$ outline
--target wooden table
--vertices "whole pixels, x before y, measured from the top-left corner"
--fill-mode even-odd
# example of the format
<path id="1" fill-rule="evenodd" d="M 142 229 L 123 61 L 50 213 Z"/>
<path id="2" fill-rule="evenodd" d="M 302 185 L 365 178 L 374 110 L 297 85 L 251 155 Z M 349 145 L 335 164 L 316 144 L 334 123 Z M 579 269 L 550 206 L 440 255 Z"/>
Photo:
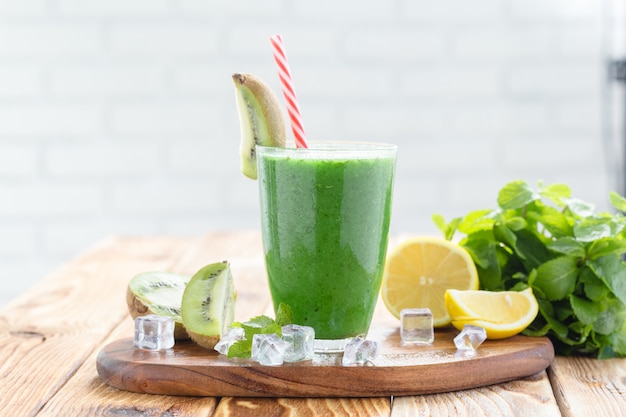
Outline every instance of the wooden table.
<path id="1" fill-rule="evenodd" d="M 0 416 L 288 416 L 585 416 L 626 416 L 626 359 L 603 360 L 557 357 L 547 370 L 531 377 L 491 386 L 457 392 L 410 397 L 356 398 L 219 398 L 166 396 L 130 393 L 109 387 L 100 380 L 95 365 L 97 353 L 108 343 L 132 335 L 133 325 L 125 306 L 125 289 L 130 278 L 137 273 L 150 270 L 165 270 L 191 274 L 205 264 L 226 259 L 230 261 L 238 292 L 237 320 L 244 320 L 267 311 L 270 299 L 265 280 L 259 233 L 214 233 L 195 238 L 162 237 L 109 239 L 43 279 L 31 289 L 0 310 L 1 330 L 0 343 Z M 376 319 L 387 318 L 379 303 Z"/>

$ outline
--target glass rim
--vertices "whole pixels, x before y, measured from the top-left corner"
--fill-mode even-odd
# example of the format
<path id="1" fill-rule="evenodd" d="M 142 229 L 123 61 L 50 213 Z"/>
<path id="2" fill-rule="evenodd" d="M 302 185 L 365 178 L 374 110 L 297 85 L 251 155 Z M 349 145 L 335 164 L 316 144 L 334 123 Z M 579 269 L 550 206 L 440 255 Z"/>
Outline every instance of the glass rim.
<path id="1" fill-rule="evenodd" d="M 288 156 L 292 158 L 319 158 L 323 156 L 330 158 L 360 158 L 389 157 L 395 155 L 397 151 L 397 145 L 393 144 L 378 142 L 356 141 L 315 141 L 308 144 L 309 148 L 283 147 L 279 147 L 256 145 L 257 155 Z"/>

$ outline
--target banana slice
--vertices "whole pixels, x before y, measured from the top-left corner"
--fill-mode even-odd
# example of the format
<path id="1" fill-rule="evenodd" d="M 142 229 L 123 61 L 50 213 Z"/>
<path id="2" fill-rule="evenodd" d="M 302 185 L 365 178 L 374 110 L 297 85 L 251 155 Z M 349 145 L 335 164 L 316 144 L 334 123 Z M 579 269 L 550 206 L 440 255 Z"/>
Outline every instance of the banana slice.
<path id="1" fill-rule="evenodd" d="M 236 90 L 236 96 L 240 122 L 241 134 L 240 148 L 241 158 L 241 169 L 243 174 L 252 179 L 257 179 L 257 170 L 255 144 L 267 146 L 284 147 L 286 140 L 286 126 L 279 99 L 270 87 L 258 77 L 248 73 L 236 73 L 232 75 Z"/>

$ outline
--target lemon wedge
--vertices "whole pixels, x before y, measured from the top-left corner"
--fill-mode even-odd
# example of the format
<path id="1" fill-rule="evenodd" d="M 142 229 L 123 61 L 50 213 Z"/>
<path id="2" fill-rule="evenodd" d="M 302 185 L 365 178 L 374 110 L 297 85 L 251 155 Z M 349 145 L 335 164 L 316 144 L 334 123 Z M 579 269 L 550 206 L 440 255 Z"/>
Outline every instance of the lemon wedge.
<path id="1" fill-rule="evenodd" d="M 430 308 L 433 315 L 433 323 L 435 327 L 441 327 L 450 324 L 450 318 L 445 307 L 444 296 L 447 289 L 473 290 L 478 289 L 478 276 L 476 268 L 471 257 L 465 249 L 454 243 L 441 238 L 431 237 L 417 237 L 407 240 L 398 245 L 387 257 L 381 288 L 381 296 L 389 312 L 399 319 L 402 308 Z"/>
<path id="2" fill-rule="evenodd" d="M 499 339 L 509 337 L 521 332 L 532 323 L 538 313 L 538 304 L 530 288 L 519 292 L 511 291 L 494 292 L 490 291 L 462 291 L 450 289 L 445 294 L 445 305 L 454 327 L 461 330 L 465 324 L 469 324 L 485 328 L 488 339 Z"/>

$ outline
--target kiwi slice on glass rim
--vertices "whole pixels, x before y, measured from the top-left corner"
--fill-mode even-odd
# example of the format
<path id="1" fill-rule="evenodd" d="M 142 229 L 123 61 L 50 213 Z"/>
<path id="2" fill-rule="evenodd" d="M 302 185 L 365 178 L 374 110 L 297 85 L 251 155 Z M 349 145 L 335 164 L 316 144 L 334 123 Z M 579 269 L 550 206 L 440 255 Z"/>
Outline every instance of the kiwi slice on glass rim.
<path id="1" fill-rule="evenodd" d="M 174 336 L 176 340 L 182 340 L 190 338 L 183 325 L 181 314 L 181 306 L 183 293 L 185 288 L 192 277 L 188 276 L 169 272 L 153 271 L 140 273 L 134 276 L 130 281 L 127 288 L 126 300 L 129 312 L 133 319 L 137 317 L 151 314 L 172 317 L 175 323 L 175 329 Z"/>
<path id="2" fill-rule="evenodd" d="M 257 76 L 246 73 L 234 73 L 232 77 L 236 90 L 237 105 L 239 116 L 241 135 L 240 143 L 241 169 L 243 174 L 252 179 L 257 179 L 256 151 L 254 147 L 258 144 L 265 146 L 284 147 L 286 142 L 286 126 L 279 99 L 270 87 Z"/>
<path id="3" fill-rule="evenodd" d="M 183 293 L 181 308 L 181 315 L 184 326 L 191 339 L 201 346 L 211 350 L 227 331 L 234 319 L 236 294 L 229 263 L 224 261 L 205 266 L 196 273 L 187 284 Z"/>

